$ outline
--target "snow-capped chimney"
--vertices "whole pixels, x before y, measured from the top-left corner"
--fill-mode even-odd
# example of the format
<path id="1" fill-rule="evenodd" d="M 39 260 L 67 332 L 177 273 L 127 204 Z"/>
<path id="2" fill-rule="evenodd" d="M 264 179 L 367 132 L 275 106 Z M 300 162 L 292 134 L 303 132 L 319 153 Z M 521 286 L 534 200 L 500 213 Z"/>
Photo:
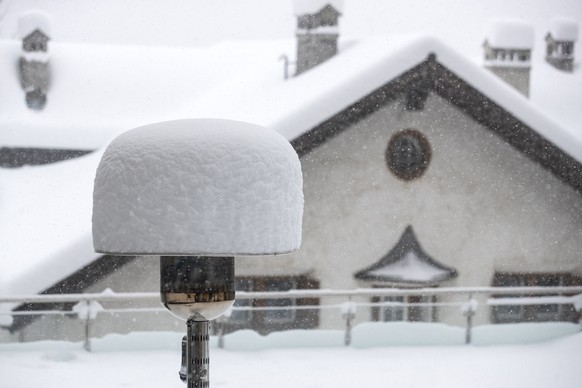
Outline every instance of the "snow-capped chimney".
<path id="1" fill-rule="evenodd" d="M 46 104 L 47 98 L 47 94 L 50 84 L 51 75 L 49 62 L 48 45 L 50 30 L 50 18 L 44 13 L 37 11 L 25 12 L 19 19 L 18 24 L 18 34 L 22 42 L 22 53 L 19 60 L 19 73 L 21 85 L 26 94 L 26 104 L 30 109 L 39 110 L 43 109 Z"/>
<path id="2" fill-rule="evenodd" d="M 343 0 L 294 0 L 294 4 L 295 14 L 297 18 L 297 62 L 296 75 L 300 74 L 334 56 L 338 50 L 338 19 L 343 8 Z"/>
<path id="3" fill-rule="evenodd" d="M 495 20 L 490 23 L 489 29 L 484 44 L 484 66 L 489 69 L 505 81 L 513 86 L 524 95 L 529 96 L 529 92 L 531 61 L 531 54 L 534 43 L 534 29 L 530 24 L 517 20 Z"/>
<path id="4" fill-rule="evenodd" d="M 572 72 L 574 67 L 574 47 L 578 37 L 578 23 L 574 20 L 566 18 L 554 18 L 550 24 L 550 29 L 546 36 L 546 61 L 562 71 Z"/>

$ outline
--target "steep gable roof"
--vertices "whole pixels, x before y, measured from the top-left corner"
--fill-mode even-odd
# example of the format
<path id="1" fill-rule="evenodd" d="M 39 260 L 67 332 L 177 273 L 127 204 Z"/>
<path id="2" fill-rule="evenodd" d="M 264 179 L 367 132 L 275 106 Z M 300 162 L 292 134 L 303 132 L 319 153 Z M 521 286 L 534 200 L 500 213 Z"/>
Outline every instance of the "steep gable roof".
<path id="1" fill-rule="evenodd" d="M 488 70 L 464 58 L 436 39 L 416 36 L 393 41 L 388 38 L 370 39 L 348 48 L 319 68 L 311 70 L 283 84 L 277 84 L 264 92 L 243 97 L 237 95 L 231 103 L 228 98 L 222 102 L 232 108 L 225 112 L 227 118 L 256 122 L 266 125 L 286 136 L 301 154 L 306 153 L 387 103 L 406 94 L 410 90 L 419 91 L 421 95 L 431 91 L 446 99 L 505 140 L 521 152 L 579 191 L 582 189 L 582 135 L 573 128 L 564 128 L 548 117 L 533 103 Z M 210 111 L 219 115 L 216 107 Z"/>
<path id="2" fill-rule="evenodd" d="M 357 102 L 376 92 L 380 94 L 386 93 L 382 88 L 392 82 L 392 86 L 405 84 L 407 80 L 400 78 L 428 60 L 429 54 L 434 54 L 435 63 L 447 70 L 496 105 L 502 107 L 517 119 L 559 147 L 577 160 L 582 162 L 582 136 L 575 130 L 579 128 L 564 128 L 546 115 L 540 108 L 492 73 L 459 54 L 438 40 L 430 37 L 418 36 L 410 36 L 397 39 L 391 37 L 368 39 L 345 49 L 341 54 L 327 61 L 325 65 L 311 70 L 283 85 L 277 85 L 276 89 L 269 91 L 269 96 L 276 95 L 288 102 L 283 109 L 278 109 L 259 95 L 257 104 L 267 104 L 269 109 L 264 121 L 269 121 L 271 127 L 291 139 L 298 138 L 346 109 L 358 110 Z M 448 85 L 435 79 L 429 86 L 440 90 Z"/>
<path id="3" fill-rule="evenodd" d="M 501 137 L 516 149 L 554 174 L 560 179 L 582 193 L 582 166 L 580 162 L 580 139 L 563 130 L 557 130 L 557 126 L 549 121 L 543 122 L 535 110 L 524 116 L 526 120 L 517 118 L 514 110 L 506 108 L 494 100 L 487 91 L 478 90 L 471 81 L 462 78 L 446 66 L 440 63 L 438 57 L 431 52 L 424 61 L 383 85 L 320 124 L 294 138 L 291 142 L 300 155 L 307 153 L 353 124 L 379 109 L 390 101 L 403 96 L 410 98 L 426 98 L 430 90 L 446 99 L 494 133 Z M 573 149 L 569 143 L 566 148 L 571 150 L 578 158 L 574 157 L 562 148 L 566 145 L 559 136 L 569 137 L 578 144 L 578 149 Z M 515 98 L 526 112 L 529 101 Z M 555 143 L 562 142 L 562 147 Z"/>

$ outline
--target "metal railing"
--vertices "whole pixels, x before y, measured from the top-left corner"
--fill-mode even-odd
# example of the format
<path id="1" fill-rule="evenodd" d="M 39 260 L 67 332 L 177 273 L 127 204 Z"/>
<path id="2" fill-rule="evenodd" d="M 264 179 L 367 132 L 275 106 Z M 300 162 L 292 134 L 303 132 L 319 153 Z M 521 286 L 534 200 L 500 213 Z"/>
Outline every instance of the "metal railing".
<path id="1" fill-rule="evenodd" d="M 385 288 L 342 290 L 315 289 L 311 290 L 297 290 L 266 292 L 255 292 L 237 291 L 236 296 L 237 300 L 314 299 L 321 301 L 323 297 L 327 302 L 314 305 L 299 305 L 295 303 L 288 306 L 233 306 L 232 311 L 319 310 L 337 309 L 345 322 L 345 345 L 350 344 L 356 309 L 360 307 L 384 308 L 389 307 L 459 307 L 464 315 L 466 329 L 465 342 L 470 344 L 474 316 L 479 306 L 484 305 L 489 307 L 498 306 L 557 305 L 572 305 L 580 317 L 582 313 L 582 286 L 568 287 L 470 287 L 409 289 Z M 162 312 L 167 311 L 162 307 L 134 307 L 104 308 L 100 303 L 115 302 L 157 302 L 161 299 L 158 292 L 114 293 L 109 291 L 102 293 L 74 294 L 49 294 L 0 296 L 0 315 L 22 316 L 49 315 L 64 315 L 75 316 L 85 321 L 85 348 L 90 351 L 91 326 L 98 314 L 140 313 L 147 312 Z M 33 304 L 56 304 L 58 303 L 75 303 L 73 310 L 59 310 L 61 309 L 12 311 L 2 304 L 18 305 Z M 422 297 L 445 296 L 462 298 L 451 301 L 409 303 L 402 301 L 385 301 L 384 298 L 417 296 Z M 485 301 L 477 301 L 477 296 L 489 296 Z M 371 298 L 379 301 L 370 302 Z M 334 304 L 330 300 L 338 300 Z M 219 343 L 224 342 L 219 337 Z M 220 336 L 225 334 L 221 331 Z"/>

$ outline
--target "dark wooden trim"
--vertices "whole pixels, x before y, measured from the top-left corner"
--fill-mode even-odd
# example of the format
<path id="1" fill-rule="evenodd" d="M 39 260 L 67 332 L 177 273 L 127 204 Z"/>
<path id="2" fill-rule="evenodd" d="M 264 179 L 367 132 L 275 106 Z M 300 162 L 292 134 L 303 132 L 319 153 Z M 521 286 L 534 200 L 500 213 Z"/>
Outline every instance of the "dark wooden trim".
<path id="1" fill-rule="evenodd" d="M 133 261 L 137 257 L 131 256 L 102 256 L 75 272 L 63 280 L 41 292 L 41 294 L 65 294 L 82 293 L 88 288 L 112 273 Z M 75 303 L 27 303 L 17 307 L 12 311 L 30 311 L 57 310 L 70 311 Z M 13 317 L 12 325 L 8 327 L 11 333 L 21 330 L 32 323 L 41 316 L 35 315 L 19 315 Z"/>
<path id="2" fill-rule="evenodd" d="M 434 54 L 430 54 L 426 60 L 415 67 L 407 71 L 325 121 L 290 141 L 301 158 L 331 138 L 398 98 L 405 98 L 410 109 L 422 109 L 424 105 L 423 99 L 427 88 L 448 101 L 501 138 L 517 150 L 553 174 L 558 178 L 582 194 L 582 165 L 572 157 L 514 116 L 440 63 Z"/>
<path id="3" fill-rule="evenodd" d="M 47 164 L 70 159 L 82 156 L 92 152 L 91 150 L 59 149 L 28 148 L 16 147 L 2 147 L 0 150 L 0 167 L 10 167 L 8 168 L 20 167 L 28 165 L 40 165 Z"/>
<path id="4" fill-rule="evenodd" d="M 291 143 L 300 157 L 310 152 L 326 141 L 330 138 L 342 132 L 358 122 L 404 94 L 410 86 L 426 83 L 426 79 L 430 76 L 428 62 L 427 60 L 416 67 L 408 71 L 376 90 L 366 96 L 332 117 L 291 141 Z"/>

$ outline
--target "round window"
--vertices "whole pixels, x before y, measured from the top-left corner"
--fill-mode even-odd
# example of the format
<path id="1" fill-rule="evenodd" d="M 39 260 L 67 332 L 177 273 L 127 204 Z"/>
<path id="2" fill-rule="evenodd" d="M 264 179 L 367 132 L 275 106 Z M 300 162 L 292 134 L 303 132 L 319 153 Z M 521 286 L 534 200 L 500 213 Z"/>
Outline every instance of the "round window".
<path id="1" fill-rule="evenodd" d="M 431 152 L 430 145 L 427 139 L 423 134 L 416 130 L 411 129 L 407 129 L 394 134 L 390 140 L 385 155 L 387 164 L 391 172 L 400 179 L 408 181 L 421 177 L 427 168 L 431 158 Z"/>

